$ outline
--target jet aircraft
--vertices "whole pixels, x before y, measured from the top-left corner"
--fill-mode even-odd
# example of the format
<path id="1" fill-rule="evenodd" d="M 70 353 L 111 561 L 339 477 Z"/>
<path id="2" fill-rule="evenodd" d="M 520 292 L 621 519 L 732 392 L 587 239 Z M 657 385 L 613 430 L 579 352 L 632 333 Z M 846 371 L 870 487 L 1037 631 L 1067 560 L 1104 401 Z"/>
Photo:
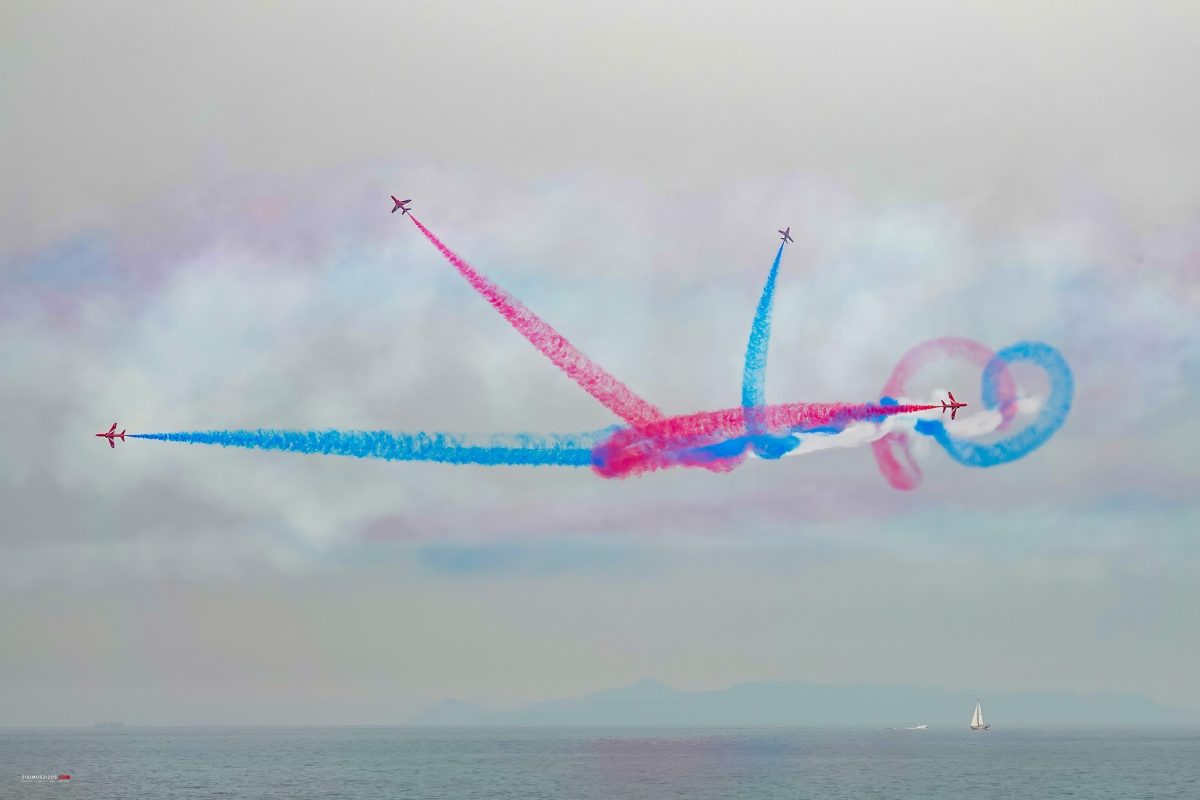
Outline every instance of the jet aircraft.
<path id="1" fill-rule="evenodd" d="M 781 240 L 785 242 L 794 242 L 790 235 L 790 225 L 786 229 L 778 230 L 781 235 Z"/>
<path id="2" fill-rule="evenodd" d="M 124 443 L 126 430 L 122 429 L 119 433 L 116 432 L 117 424 L 115 421 L 107 432 L 94 434 L 95 436 L 107 439 L 110 446 L 110 448 L 115 448 L 114 439 L 119 437 Z"/>
<path id="3" fill-rule="evenodd" d="M 395 204 L 391 212 L 393 214 L 398 210 L 403 211 L 402 215 L 410 213 L 410 209 L 406 206 L 413 201 L 411 199 L 399 200 L 393 194 L 391 197 Z"/>
<path id="4" fill-rule="evenodd" d="M 941 401 L 943 416 L 946 410 L 951 410 L 951 419 L 954 420 L 958 409 L 968 405 L 965 403 L 956 401 L 952 393 L 953 392 L 948 392 L 949 401 L 945 400 Z"/>

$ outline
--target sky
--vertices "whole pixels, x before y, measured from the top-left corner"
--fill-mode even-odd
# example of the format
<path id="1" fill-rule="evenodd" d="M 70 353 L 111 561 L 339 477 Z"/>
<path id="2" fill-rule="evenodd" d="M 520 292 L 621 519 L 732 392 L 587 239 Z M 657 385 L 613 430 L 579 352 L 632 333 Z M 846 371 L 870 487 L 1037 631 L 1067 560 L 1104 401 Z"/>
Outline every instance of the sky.
<path id="1" fill-rule="evenodd" d="M 0 377 L 5 434 L 0 456 L 0 725 L 400 722 L 443 696 L 506 706 L 653 679 L 696 690 L 753 680 L 907 683 L 977 691 L 1121 691 L 1200 710 L 1200 561 L 1194 396 L 1200 385 L 1200 108 L 1193 99 L 1200 14 L 1194 3 L 741 3 L 389 3 L 5 3 L 0 11 Z M 1076 394 L 1066 425 L 1026 459 L 989 469 L 963 468 L 926 440 L 917 445 L 925 480 L 911 493 L 890 488 L 865 446 L 746 464 L 727 475 L 687 469 L 606 481 L 589 470 L 396 463 L 128 440 L 113 451 L 91 435 L 116 420 L 133 432 L 269 427 L 561 433 L 597 430 L 619 422 L 504 324 L 405 219 L 388 214 L 390 193 L 412 198 L 423 223 L 641 395 L 673 414 L 738 406 L 746 335 L 783 226 L 794 236 L 781 261 L 766 385 L 767 402 L 873 401 L 907 349 L 936 335 L 968 336 L 995 350 L 1025 339 L 1053 344 L 1072 366 Z M 980 374 L 966 364 L 935 364 L 912 390 L 926 399 L 946 387 L 979 409 Z M 1017 375 L 1032 396 L 1045 386 L 1028 370 Z"/>

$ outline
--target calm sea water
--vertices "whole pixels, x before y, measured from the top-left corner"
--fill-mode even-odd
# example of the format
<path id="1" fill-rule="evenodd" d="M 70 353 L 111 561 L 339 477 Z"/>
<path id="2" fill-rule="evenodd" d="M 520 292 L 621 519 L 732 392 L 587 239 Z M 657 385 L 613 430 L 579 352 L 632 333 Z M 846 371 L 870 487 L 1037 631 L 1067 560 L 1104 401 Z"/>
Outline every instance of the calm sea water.
<path id="1" fill-rule="evenodd" d="M 574 798 L 602 800 L 629 798 L 890 798 L 937 800 L 944 798 L 1200 798 L 1200 730 L 995 730 L 981 734 L 959 729 L 915 731 L 830 729 L 465 729 L 408 727 L 358 728 L 165 728 L 0 730 L 0 798 L 254 798 L 300 800 L 307 798 L 522 798 Z M 70 773 L 74 779 L 66 785 L 21 782 L 21 775 Z"/>

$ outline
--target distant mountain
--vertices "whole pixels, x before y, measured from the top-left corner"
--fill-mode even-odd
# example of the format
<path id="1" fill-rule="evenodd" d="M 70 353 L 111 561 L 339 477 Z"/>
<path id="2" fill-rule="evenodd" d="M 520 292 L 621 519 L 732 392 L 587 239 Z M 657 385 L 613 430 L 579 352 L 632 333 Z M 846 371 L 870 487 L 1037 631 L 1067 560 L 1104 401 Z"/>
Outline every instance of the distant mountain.
<path id="1" fill-rule="evenodd" d="M 649 678 L 625 687 L 605 690 L 579 698 L 545 701 L 513 710 L 498 710 L 450 699 L 443 700 L 412 718 L 412 723 L 444 725 L 642 726 L 764 726 L 819 725 L 898 727 L 919 723 L 941 726 L 966 726 L 978 695 L 925 687 L 858 684 L 832 685 L 798 682 L 768 682 L 739 684 L 722 690 L 692 692 L 680 690 Z M 995 728 L 1046 725 L 1131 725 L 1200 724 L 1200 712 L 1166 707 L 1138 694 L 1042 692 L 1034 693 L 980 693 L 986 718 Z"/>

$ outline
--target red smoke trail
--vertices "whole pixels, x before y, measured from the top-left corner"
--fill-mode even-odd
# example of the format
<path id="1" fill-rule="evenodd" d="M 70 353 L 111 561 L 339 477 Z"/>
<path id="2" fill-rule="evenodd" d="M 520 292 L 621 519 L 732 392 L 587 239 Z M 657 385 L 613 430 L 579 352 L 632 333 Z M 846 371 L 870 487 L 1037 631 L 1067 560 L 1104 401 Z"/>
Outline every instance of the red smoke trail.
<path id="1" fill-rule="evenodd" d="M 625 429 L 617 432 L 593 450 L 593 469 L 604 477 L 626 477 L 679 465 L 704 467 L 718 471 L 728 471 L 739 464 L 750 441 L 744 407 L 666 418 L 639 430 Z M 828 403 L 820 404 L 792 403 L 761 407 L 761 417 L 756 417 L 756 425 L 768 432 L 782 433 L 815 429 L 841 428 L 852 422 L 937 409 L 939 405 L 891 405 Z"/>
<path id="2" fill-rule="evenodd" d="M 480 273 L 445 245 L 413 215 L 409 214 L 413 222 L 424 235 L 481 296 L 485 299 L 522 335 L 562 371 L 601 403 L 636 429 L 641 429 L 664 419 L 663 412 L 632 392 L 628 387 L 581 352 L 551 326 L 527 308 L 519 301 Z"/>

